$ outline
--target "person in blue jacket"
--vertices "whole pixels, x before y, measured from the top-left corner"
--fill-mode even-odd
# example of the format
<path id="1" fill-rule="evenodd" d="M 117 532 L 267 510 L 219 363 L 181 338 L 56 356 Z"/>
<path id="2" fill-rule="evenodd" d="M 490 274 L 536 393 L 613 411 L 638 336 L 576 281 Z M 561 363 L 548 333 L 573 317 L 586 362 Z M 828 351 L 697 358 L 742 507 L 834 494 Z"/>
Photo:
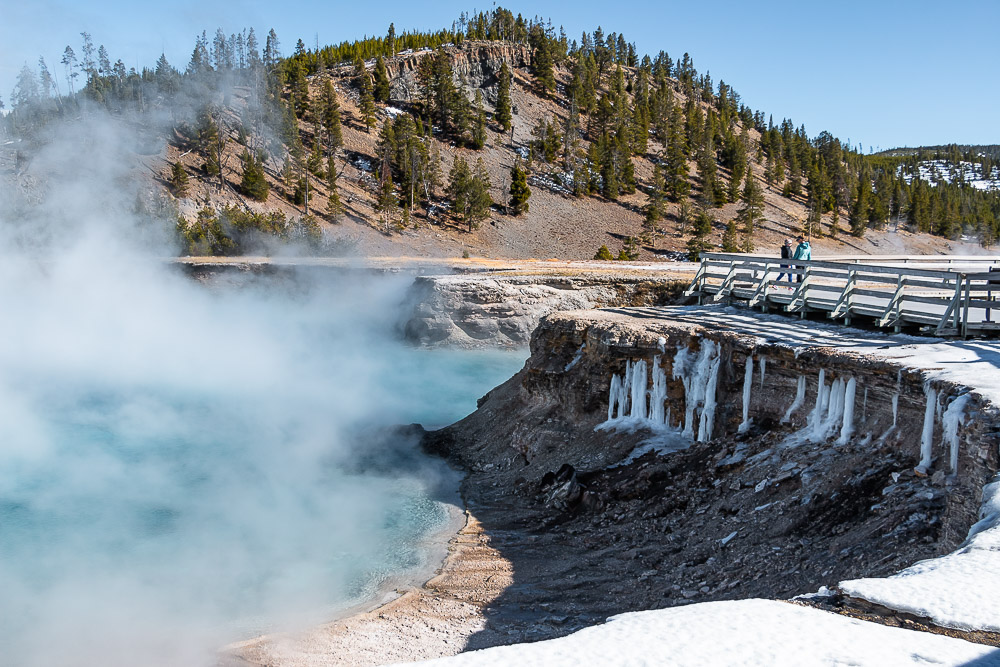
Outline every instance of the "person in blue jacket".
<path id="1" fill-rule="evenodd" d="M 796 238 L 798 243 L 793 254 L 793 259 L 807 260 L 811 260 L 811 248 L 810 243 L 801 235 Z M 797 277 L 797 282 L 802 282 L 804 275 L 800 273 Z M 802 268 L 801 265 L 796 265 L 796 268 Z"/>

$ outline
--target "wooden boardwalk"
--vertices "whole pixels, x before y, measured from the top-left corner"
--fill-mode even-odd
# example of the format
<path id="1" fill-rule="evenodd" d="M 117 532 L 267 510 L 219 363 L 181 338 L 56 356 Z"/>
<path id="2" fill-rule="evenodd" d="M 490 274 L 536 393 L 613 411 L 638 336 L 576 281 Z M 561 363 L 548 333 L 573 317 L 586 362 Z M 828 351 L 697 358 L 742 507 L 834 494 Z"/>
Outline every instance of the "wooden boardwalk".
<path id="1" fill-rule="evenodd" d="M 699 304 L 709 302 L 739 304 L 764 310 L 792 313 L 804 318 L 808 313 L 825 312 L 828 318 L 848 323 L 867 323 L 897 331 L 907 329 L 939 336 L 1000 336 L 1000 272 L 990 272 L 994 266 L 1000 271 L 1000 256 L 909 256 L 831 257 L 808 261 L 739 254 L 703 253 L 699 269 L 686 294 L 697 297 Z"/>

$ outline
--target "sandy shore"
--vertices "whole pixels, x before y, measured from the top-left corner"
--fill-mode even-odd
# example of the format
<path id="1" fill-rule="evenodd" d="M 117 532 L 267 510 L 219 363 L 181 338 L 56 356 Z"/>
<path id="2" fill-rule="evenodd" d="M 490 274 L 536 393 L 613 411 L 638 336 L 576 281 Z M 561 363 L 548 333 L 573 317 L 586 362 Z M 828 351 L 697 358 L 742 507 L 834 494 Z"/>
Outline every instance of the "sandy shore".
<path id="1" fill-rule="evenodd" d="M 277 667 L 299 667 L 379 665 L 453 655 L 463 650 L 470 636 L 489 634 L 482 609 L 497 598 L 513 580 L 513 566 L 489 545 L 489 539 L 476 517 L 466 512 L 460 529 L 446 544 L 446 555 L 435 575 L 422 586 L 407 590 L 399 589 L 390 595 L 402 594 L 387 602 L 381 599 L 368 604 L 369 608 L 348 610 L 346 616 L 317 627 L 298 632 L 268 635 L 224 647 L 222 663 Z M 440 563 L 435 554 L 432 550 L 428 563 Z"/>

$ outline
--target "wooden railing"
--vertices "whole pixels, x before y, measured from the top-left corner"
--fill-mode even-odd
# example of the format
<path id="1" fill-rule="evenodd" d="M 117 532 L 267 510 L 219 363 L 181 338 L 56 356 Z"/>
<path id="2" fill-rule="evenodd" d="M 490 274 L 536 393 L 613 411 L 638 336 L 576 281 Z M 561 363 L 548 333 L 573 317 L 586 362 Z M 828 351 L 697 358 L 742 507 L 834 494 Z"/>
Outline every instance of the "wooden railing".
<path id="1" fill-rule="evenodd" d="M 826 312 L 828 317 L 848 324 L 859 318 L 899 331 L 905 327 L 941 336 L 1000 335 L 1000 322 L 992 322 L 993 309 L 1000 309 L 1000 302 L 992 300 L 1000 295 L 1000 272 L 989 272 L 995 264 L 1000 270 L 1000 258 L 943 256 L 902 257 L 826 258 L 807 261 L 737 254 L 703 253 L 699 269 L 686 294 L 697 297 L 699 302 L 743 303 L 748 306 L 799 314 L 803 318 L 808 312 Z"/>

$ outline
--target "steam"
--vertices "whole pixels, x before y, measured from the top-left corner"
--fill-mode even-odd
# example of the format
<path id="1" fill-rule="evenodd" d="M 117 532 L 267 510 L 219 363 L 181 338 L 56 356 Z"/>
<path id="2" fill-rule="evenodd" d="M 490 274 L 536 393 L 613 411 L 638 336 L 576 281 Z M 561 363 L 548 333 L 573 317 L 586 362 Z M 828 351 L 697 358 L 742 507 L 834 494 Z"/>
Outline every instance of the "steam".
<path id="1" fill-rule="evenodd" d="M 394 453 L 414 448 L 397 437 L 374 437 L 372 428 L 427 414 L 432 394 L 417 375 L 435 360 L 417 363 L 389 335 L 407 279 L 350 278 L 321 282 L 300 275 L 281 288 L 249 281 L 239 289 L 206 289 L 163 260 L 174 251 L 168 224 L 134 212 L 135 197 L 143 195 L 132 131 L 99 114 L 55 128 L 24 173 L 4 173 L 0 212 L 0 534 L 0 643 L 9 665 L 211 665 L 216 647 L 255 631 L 272 628 L 306 610 L 323 616 L 331 604 L 369 593 L 381 575 L 418 562 L 413 544 L 444 512 L 428 498 L 454 482 L 441 466 L 418 458 L 394 467 Z M 373 471 L 358 463 L 361 453 L 388 452 Z M 461 415 L 438 411 L 428 418 L 439 423 Z M 404 395 L 398 387 L 422 388 Z"/>

